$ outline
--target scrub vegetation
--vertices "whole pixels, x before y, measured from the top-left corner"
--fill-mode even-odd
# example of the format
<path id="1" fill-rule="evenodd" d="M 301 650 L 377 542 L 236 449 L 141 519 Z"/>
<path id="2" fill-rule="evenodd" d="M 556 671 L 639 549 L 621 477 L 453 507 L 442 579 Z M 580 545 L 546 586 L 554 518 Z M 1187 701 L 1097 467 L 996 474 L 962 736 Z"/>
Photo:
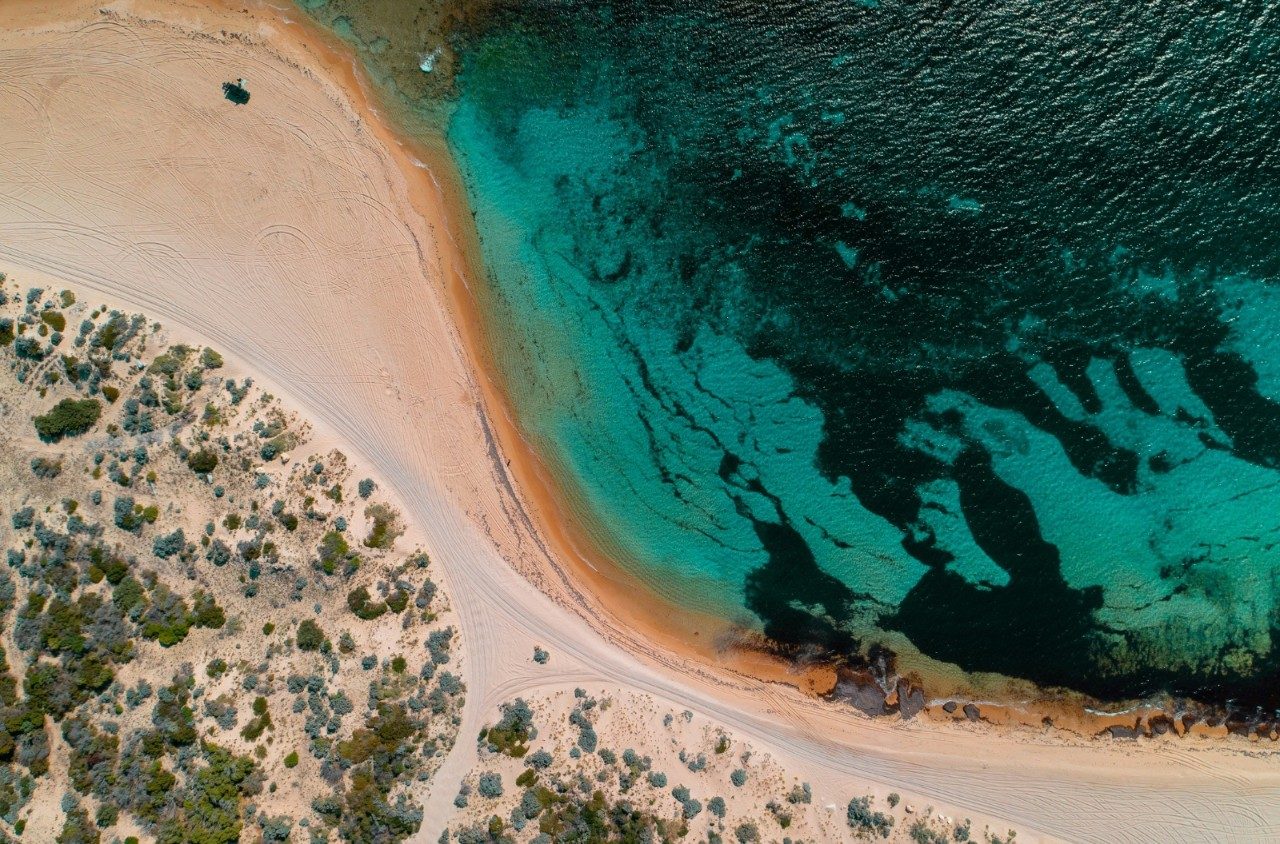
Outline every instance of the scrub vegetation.
<path id="1" fill-rule="evenodd" d="M 309 450 L 307 423 L 227 365 L 218 352 L 170 342 L 164 328 L 139 315 L 80 304 L 70 291 L 21 290 L 0 277 L 0 325 L 8 339 L 0 348 L 0 416 L 12 439 L 0 460 L 0 507 L 5 565 L 0 568 L 0 623 L 9 634 L 0 649 L 0 840 L 223 842 L 241 841 L 400 841 L 418 831 L 423 816 L 417 796 L 455 741 L 465 689 L 455 673 L 457 639 L 425 552 L 394 549 L 408 527 L 398 512 L 359 482 L 342 453 Z"/>
<path id="2" fill-rule="evenodd" d="M 782 842 L 867 840 L 953 842 L 1009 840 L 1012 833 L 973 830 L 971 823 L 902 802 L 899 794 L 816 795 L 812 787 L 718 726 L 687 711 L 671 712 L 644 694 L 614 690 L 592 692 L 581 688 L 536 698 L 515 698 L 500 705 L 492 722 L 477 734 L 478 764 L 465 778 L 454 799 L 455 813 L 441 842 L 627 842 Z"/>

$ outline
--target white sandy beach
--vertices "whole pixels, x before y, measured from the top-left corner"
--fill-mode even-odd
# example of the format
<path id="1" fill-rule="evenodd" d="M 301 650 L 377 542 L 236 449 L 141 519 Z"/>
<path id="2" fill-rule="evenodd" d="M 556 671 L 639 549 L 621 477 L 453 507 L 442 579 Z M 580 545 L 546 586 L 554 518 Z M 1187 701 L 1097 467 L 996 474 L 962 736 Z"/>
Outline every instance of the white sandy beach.
<path id="1" fill-rule="evenodd" d="M 448 818 L 459 781 L 476 763 L 475 735 L 506 699 L 581 687 L 640 691 L 719 722 L 813 785 L 815 803 L 842 806 L 856 793 L 899 791 L 907 801 L 996 829 L 1017 828 L 1019 841 L 1273 840 L 1280 836 L 1280 767 L 1270 747 L 1192 738 L 1123 743 L 965 725 L 876 720 L 655 647 L 619 625 L 566 576 L 523 505 L 488 414 L 503 412 L 484 399 L 447 284 L 462 267 L 434 181 L 379 123 L 349 65 L 311 30 L 285 21 L 298 13 L 249 2 L 212 12 L 189 0 L 46 3 L 6 0 L 0 12 L 0 270 L 25 285 L 69 283 L 155 315 L 174 330 L 213 344 L 319 425 L 317 432 L 377 471 L 442 568 L 464 640 L 467 701 L 460 740 L 431 785 L 420 841 L 435 841 Z M 253 99 L 241 108 L 222 98 L 221 82 L 245 78 Z M 545 667 L 528 659 L 536 643 L 553 654 Z"/>

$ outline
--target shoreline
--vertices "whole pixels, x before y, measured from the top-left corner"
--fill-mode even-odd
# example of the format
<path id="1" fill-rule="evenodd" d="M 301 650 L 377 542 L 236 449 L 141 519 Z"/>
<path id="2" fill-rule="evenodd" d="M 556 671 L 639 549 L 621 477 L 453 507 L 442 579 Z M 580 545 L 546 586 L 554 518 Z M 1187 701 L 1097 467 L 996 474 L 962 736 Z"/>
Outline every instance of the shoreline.
<path id="1" fill-rule="evenodd" d="M 884 708 L 879 716 L 897 717 L 909 693 L 918 696 L 907 717 L 919 715 L 940 724 L 975 720 L 963 717 L 965 703 L 979 707 L 983 721 L 1002 730 L 1042 732 L 1045 726 L 1081 737 L 1152 734 L 1149 724 L 1180 724 L 1156 734 L 1195 735 L 1280 740 L 1280 723 L 1193 701 L 1169 701 L 1165 706 L 1148 700 L 1101 701 L 1073 691 L 1044 689 L 1019 678 L 969 673 L 926 656 L 902 642 L 891 655 L 905 663 L 903 671 L 876 672 L 874 665 L 790 654 L 760 634 L 720 617 L 696 612 L 665 599 L 602 550 L 569 502 L 575 501 L 522 430 L 505 391 L 479 298 L 484 274 L 477 233 L 471 224 L 463 181 L 440 133 L 419 139 L 406 126 L 417 121 L 378 89 L 351 46 L 298 9 L 260 0 L 248 4 L 217 0 L 218 5 L 235 16 L 254 10 L 269 17 L 335 77 L 363 123 L 397 164 L 408 203 L 431 230 L 443 232 L 433 256 L 439 263 L 450 309 L 447 321 L 466 353 L 470 376 L 484 401 L 476 410 L 496 470 L 536 550 L 484 530 L 526 581 L 575 613 L 607 641 L 678 671 L 691 670 L 683 661 L 692 659 L 698 673 L 723 671 L 735 678 L 789 685 L 807 696 L 875 715 L 876 700 L 871 708 L 855 706 L 836 685 L 853 674 Z M 1195 724 L 1181 725 L 1187 712 L 1195 712 Z"/>
<path id="2" fill-rule="evenodd" d="M 268 0 L 213 0 L 212 5 L 234 18 L 262 16 L 285 33 L 316 62 L 341 81 L 342 91 L 366 128 L 396 162 L 409 204 L 431 230 L 445 233 L 431 257 L 439 261 L 451 311 L 448 322 L 468 356 L 470 377 L 483 395 L 484 406 L 475 410 L 491 446 L 493 462 L 506 481 L 506 491 L 519 504 L 519 517 L 538 547 L 533 555 L 486 528 L 486 533 L 527 581 L 583 619 L 604 639 L 677 669 L 682 658 L 691 658 L 706 668 L 726 670 L 743 677 L 785 683 L 813 695 L 831 691 L 835 673 L 825 665 L 799 669 L 762 648 L 736 649 L 744 640 L 743 631 L 724 619 L 695 613 L 665 601 L 594 549 L 589 533 L 564 514 L 556 480 L 520 430 L 502 388 L 485 336 L 485 327 L 471 285 L 480 262 L 461 181 L 447 150 L 413 137 L 389 124 L 386 114 L 398 112 L 399 104 L 386 102 L 348 44 L 292 6 L 283 7 Z M 18 0 L 0 15 L 0 27 L 24 12 L 48 20 L 40 0 Z M 179 0 L 164 7 L 198 17 L 207 9 Z M 136 19 L 170 27 L 172 22 L 139 14 Z M 140 4 L 123 0 L 128 9 Z"/>
<path id="3" fill-rule="evenodd" d="M 469 356 L 472 374 L 484 397 L 483 419 L 512 479 L 511 495 L 519 501 L 531 533 L 547 544 L 540 556 L 563 590 L 553 597 L 568 604 L 604 636 L 624 630 L 677 655 L 690 656 L 707 666 L 763 681 L 785 683 L 810 696 L 840 702 L 836 688 L 842 669 L 864 673 L 869 666 L 788 656 L 770 640 L 727 619 L 693 611 L 665 599 L 605 553 L 569 502 L 575 500 L 519 425 L 488 335 L 491 330 L 479 299 L 484 273 L 478 237 L 470 218 L 463 180 L 441 133 L 432 131 L 428 140 L 414 136 L 407 124 L 422 123 L 379 90 L 349 44 L 311 19 L 298 27 L 325 40 L 333 60 L 344 66 L 364 109 L 371 111 L 376 127 L 402 161 L 402 175 L 410 185 L 416 178 L 439 203 L 423 203 L 418 192 L 410 190 L 409 200 L 424 219 L 437 221 L 447 234 L 446 286 L 454 312 L 452 322 Z M 1189 699 L 1158 704 L 1149 699 L 1103 701 L 1075 691 L 1044 689 L 1020 678 L 971 674 L 915 651 L 909 645 L 896 655 L 910 665 L 901 675 L 893 672 L 875 678 L 887 698 L 890 715 L 898 710 L 897 698 L 908 688 L 927 696 L 918 711 L 941 723 L 962 720 L 963 704 L 980 705 L 983 720 L 1005 728 L 1038 730 L 1047 724 L 1080 736 L 1152 734 L 1151 723 L 1160 732 L 1225 737 L 1230 734 L 1248 737 L 1252 725 L 1280 740 L 1280 720 L 1244 717 L 1230 709 Z M 547 589 L 542 573 L 521 568 L 521 575 Z M 1182 724 L 1188 712 L 1195 712 L 1195 724 Z M 390 114 L 385 124 L 378 121 L 384 108 Z"/>
<path id="4" fill-rule="evenodd" d="M 598 548 L 589 530 L 566 512 L 565 501 L 572 500 L 520 427 L 504 388 L 476 291 L 483 265 L 475 230 L 471 227 L 462 179 L 440 135 L 425 141 L 396 126 L 380 122 L 383 109 L 393 114 L 391 120 L 408 121 L 398 103 L 388 103 L 354 56 L 346 63 L 340 55 L 352 49 L 337 36 L 309 20 L 298 29 L 323 41 L 332 61 L 341 67 L 359 96 L 357 107 L 372 114 L 371 128 L 400 161 L 402 176 L 410 186 L 417 180 L 422 190 L 407 193 L 418 215 L 445 231 L 448 249 L 441 249 L 454 326 L 472 363 L 471 373 L 485 398 L 482 419 L 507 472 L 515 479 L 510 491 L 520 503 L 531 533 L 546 543 L 540 556 L 558 580 L 559 594 L 551 596 L 573 607 L 604 636 L 613 631 L 641 632 L 644 639 L 674 653 L 761 680 L 787 683 L 809 694 L 821 695 L 833 690 L 835 671 L 827 665 L 803 667 L 768 653 L 767 646 L 742 649 L 742 644 L 761 641 L 727 619 L 698 613 L 665 600 Z M 538 573 L 521 567 L 521 574 L 535 583 L 548 584 Z M 433 192 L 438 203 L 421 201 Z"/>
<path id="5" fill-rule="evenodd" d="M 383 482 L 423 535 L 458 613 L 468 694 L 461 732 L 474 735 L 512 696 L 578 686 L 634 689 L 712 717 L 832 796 L 898 790 L 918 805 L 1019 827 L 1019 841 L 1042 837 L 1106 841 L 1125 829 L 1135 841 L 1160 832 L 1176 836 L 1208 817 L 1208 836 L 1229 840 L 1280 833 L 1280 813 L 1266 797 L 1280 786 L 1271 752 L 1251 754 L 1242 742 L 1175 741 L 1166 736 L 1138 745 L 981 721 L 956 727 L 929 719 L 878 719 L 793 691 L 785 675 L 771 682 L 647 640 L 608 613 L 589 619 L 595 601 L 565 570 L 542 567 L 549 551 L 530 530 L 535 515 L 521 511 L 496 445 L 503 431 L 484 435 L 480 386 L 447 295 L 451 279 L 434 256 L 450 235 L 441 210 L 412 220 L 404 164 L 431 183 L 393 133 L 379 133 L 376 102 L 361 111 L 357 76 L 337 51 L 332 66 L 312 67 L 325 43 L 279 22 L 280 8 L 255 4 L 257 19 L 226 2 L 227 15 L 190 2 L 119 0 L 110 4 L 129 24 L 112 27 L 87 0 L 38 15 L 41 26 L 12 33 L 8 123 L 0 128 L 14 162 L 0 186 L 0 267 L 41 272 L 200 335 L 278 391 Z M 445 822 L 458 779 L 475 761 L 475 744 L 460 741 L 425 797 L 429 825 Z M 92 107 L 111 96 L 130 105 L 132 120 L 154 120 L 161 130 L 140 143 L 126 124 L 104 139 L 93 134 Z M 216 92 L 219 77 L 248 76 L 260 114 L 234 111 Z M 104 72 L 103 55 L 135 56 L 134 44 L 175 65 L 152 69 L 121 61 L 118 74 Z M 291 188 L 315 176 L 335 192 L 322 201 Z M 38 8 L 35 1 L 5 6 L 0 27 L 11 31 L 21 8 Z M 551 650 L 550 665 L 535 665 L 530 657 L 535 643 Z M 191 180 L 205 180 L 216 189 L 173 194 Z M 28 111 L 12 91 L 42 95 Z M 427 825 L 419 838 L 433 841 L 440 830 Z M 198 147 L 200 158 L 166 157 Z M 59 130 L 46 140 L 38 126 Z M 429 204 L 437 187 L 416 200 Z"/>

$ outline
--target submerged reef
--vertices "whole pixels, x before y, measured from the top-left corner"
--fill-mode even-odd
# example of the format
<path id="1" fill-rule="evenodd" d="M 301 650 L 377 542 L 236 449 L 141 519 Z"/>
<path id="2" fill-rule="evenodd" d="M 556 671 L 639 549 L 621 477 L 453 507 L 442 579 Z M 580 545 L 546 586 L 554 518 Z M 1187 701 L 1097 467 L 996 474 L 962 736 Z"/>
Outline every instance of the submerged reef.
<path id="1" fill-rule="evenodd" d="M 1274 38 L 1244 6 L 1208 17 L 1188 8 L 1114 8 L 1087 20 L 1070 3 L 1044 2 L 1025 14 L 963 4 L 618 3 L 484 4 L 434 27 L 425 50 L 443 49 L 439 85 L 391 89 L 440 121 L 467 187 L 489 281 L 478 294 L 519 420 L 627 570 L 691 607 L 754 622 L 778 646 L 863 666 L 876 645 L 904 637 L 927 662 L 1019 678 L 1112 701 L 1164 695 L 1240 705 L 1280 706 L 1276 648 L 1280 445 L 1278 193 L 1280 110 L 1260 92 L 1280 75 Z M 350 3 L 312 11 L 363 49 L 376 78 L 395 80 L 396 34 Z"/>

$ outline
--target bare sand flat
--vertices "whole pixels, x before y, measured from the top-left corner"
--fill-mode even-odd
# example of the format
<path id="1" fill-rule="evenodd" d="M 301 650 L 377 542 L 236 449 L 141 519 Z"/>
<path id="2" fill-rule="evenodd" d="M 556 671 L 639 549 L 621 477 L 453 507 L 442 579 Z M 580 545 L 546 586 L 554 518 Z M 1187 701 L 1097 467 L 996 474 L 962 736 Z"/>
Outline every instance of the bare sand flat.
<path id="1" fill-rule="evenodd" d="M 577 685 L 634 690 L 717 721 L 813 785 L 815 803 L 840 806 L 870 787 L 996 829 L 1013 825 L 1022 840 L 1270 840 L 1280 836 L 1280 768 L 1268 747 L 1193 739 L 1124 743 L 929 723 L 871 720 L 781 686 L 748 679 L 658 648 L 620 625 L 562 573 L 523 507 L 495 431 L 506 430 L 471 367 L 449 287 L 463 267 L 448 227 L 447 206 L 429 171 L 381 125 L 347 59 L 285 11 L 248 2 L 217 12 L 186 2 L 9 2 L 0 11 L 0 268 L 24 284 L 73 284 L 162 318 L 174 330 L 217 346 L 319 425 L 317 431 L 377 471 L 442 567 L 466 645 L 467 702 L 461 732 L 472 736 L 515 694 L 552 694 Z M 475 765 L 475 745 L 461 741 L 434 779 L 420 839 L 434 842 L 446 821 L 459 780 Z M 224 100 L 221 83 L 243 78 L 252 97 L 243 107 Z M 545 667 L 529 659 L 536 643 L 553 654 Z"/>

